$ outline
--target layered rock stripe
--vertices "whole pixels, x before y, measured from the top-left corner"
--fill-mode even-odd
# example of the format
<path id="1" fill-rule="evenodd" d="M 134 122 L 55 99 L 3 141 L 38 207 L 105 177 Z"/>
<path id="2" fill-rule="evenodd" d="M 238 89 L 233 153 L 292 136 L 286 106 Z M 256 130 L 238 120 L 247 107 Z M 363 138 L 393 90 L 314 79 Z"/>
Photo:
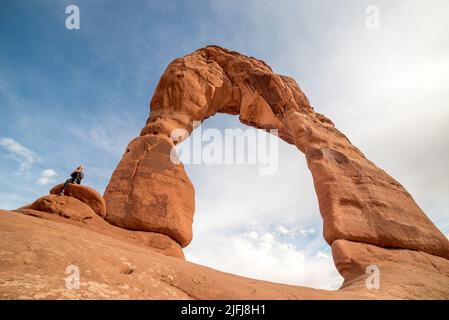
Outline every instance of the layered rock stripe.
<path id="1" fill-rule="evenodd" d="M 169 159 L 174 145 L 182 141 L 187 136 L 172 136 L 177 128 L 192 132 L 194 122 L 201 122 L 217 113 L 238 114 L 242 123 L 261 129 L 277 129 L 280 138 L 296 147 L 305 154 L 308 166 L 312 174 L 323 222 L 324 239 L 331 245 L 336 239 L 363 243 L 388 248 L 398 248 L 416 250 L 449 259 L 449 241 L 424 213 L 401 184 L 366 158 L 334 125 L 331 120 L 315 111 L 297 83 L 291 78 L 277 74 L 263 61 L 215 46 L 208 46 L 171 62 L 160 79 L 150 103 L 151 110 L 149 118 L 139 137 L 130 142 L 122 159 L 114 172 L 104 195 L 107 206 L 106 221 L 126 229 L 158 232 L 168 235 L 185 247 L 191 240 L 194 209 L 194 189 L 181 164 L 175 166 Z"/>

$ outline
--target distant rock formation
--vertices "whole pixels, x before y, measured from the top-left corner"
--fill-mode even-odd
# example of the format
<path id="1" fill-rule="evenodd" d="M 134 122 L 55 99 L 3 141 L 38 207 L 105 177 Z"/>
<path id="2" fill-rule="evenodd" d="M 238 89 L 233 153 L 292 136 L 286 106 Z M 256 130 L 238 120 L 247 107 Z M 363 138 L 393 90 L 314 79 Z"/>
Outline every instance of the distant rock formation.
<path id="1" fill-rule="evenodd" d="M 64 196 L 57 195 L 62 185 L 55 186 L 50 193 L 29 205 L 13 211 L 0 211 L 0 279 L 9 279 L 0 283 L 0 297 L 13 298 L 101 298 L 288 299 L 449 299 L 449 242 L 419 207 L 402 185 L 370 161 L 324 116 L 314 111 L 306 97 L 293 79 L 276 74 L 263 61 L 215 46 L 208 46 L 170 63 L 159 82 L 152 99 L 150 116 L 140 135 L 130 142 L 108 185 L 103 198 L 96 191 L 84 186 L 70 185 Z M 174 129 L 194 130 L 193 123 L 200 122 L 217 113 L 238 114 L 242 123 L 261 129 L 278 129 L 278 136 L 304 153 L 313 178 L 323 222 L 325 239 L 331 247 L 335 265 L 345 280 L 339 291 L 328 291 L 270 283 L 227 274 L 184 261 L 182 249 L 191 241 L 194 210 L 194 189 L 182 165 L 173 163 L 169 158 L 174 146 L 187 136 L 173 136 Z M 61 270 L 73 262 L 83 267 L 83 287 L 75 292 L 61 288 Z M 370 270 L 378 270 L 381 285 L 374 289 L 366 285 Z"/>

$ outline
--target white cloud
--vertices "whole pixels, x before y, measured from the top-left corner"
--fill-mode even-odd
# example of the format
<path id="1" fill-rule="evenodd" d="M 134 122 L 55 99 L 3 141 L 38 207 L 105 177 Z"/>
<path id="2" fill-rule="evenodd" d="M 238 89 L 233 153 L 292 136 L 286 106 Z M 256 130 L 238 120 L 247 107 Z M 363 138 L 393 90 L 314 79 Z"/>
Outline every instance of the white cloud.
<path id="1" fill-rule="evenodd" d="M 300 234 L 306 237 L 314 234 L 315 233 L 315 229 L 313 227 L 309 227 L 309 228 L 299 230 Z"/>
<path id="2" fill-rule="evenodd" d="M 316 253 L 315 257 L 317 258 L 321 258 L 328 259 L 329 257 L 329 255 L 324 252 L 320 250 Z"/>
<path id="3" fill-rule="evenodd" d="M 331 257 L 322 250 L 312 254 L 305 249 L 300 251 L 293 242 L 281 240 L 271 233 L 266 231 L 256 236 L 257 232 L 237 233 L 230 235 L 220 235 L 216 233 L 208 239 L 207 246 L 191 246 L 185 251 L 187 260 L 205 265 L 220 270 L 252 278 L 295 285 L 299 285 L 325 289 L 337 289 L 341 284 L 342 278 L 335 269 Z"/>
<path id="4" fill-rule="evenodd" d="M 295 147 L 280 140 L 277 157 L 279 157 L 279 169 L 275 175 L 264 176 L 260 174 L 258 165 L 198 165 L 186 164 L 185 168 L 195 188 L 196 206 L 194 227 L 195 233 L 204 232 L 216 228 L 230 228 L 252 224 L 256 221 L 263 224 L 275 222 L 285 228 L 294 220 L 296 226 L 306 226 L 321 222 L 317 201 L 311 174 L 308 169 L 304 156 Z M 217 115 L 209 121 L 204 122 L 203 126 L 219 128 L 227 127 L 236 128 L 234 127 L 246 128 L 239 122 L 238 117 Z M 300 230 L 292 230 L 289 226 L 289 232 L 294 233 Z M 281 232 L 279 229 L 274 232 Z"/>
<path id="5" fill-rule="evenodd" d="M 314 228 L 313 227 L 303 228 L 297 226 L 295 227 L 286 228 L 284 225 L 279 225 L 276 229 L 277 232 L 282 235 L 287 236 L 291 238 L 300 235 L 304 237 L 308 237 L 313 236 L 316 232 Z"/>
<path id="6" fill-rule="evenodd" d="M 97 115 L 94 120 L 91 120 L 86 123 L 84 127 L 72 126 L 68 127 L 68 130 L 78 138 L 94 146 L 99 150 L 104 151 L 113 155 L 122 155 L 125 150 L 126 145 L 135 137 L 138 136 L 142 123 L 141 119 L 137 119 L 132 117 L 134 110 L 132 111 L 127 111 L 115 112 L 111 114 L 105 114 Z"/>
<path id="7" fill-rule="evenodd" d="M 46 185 L 54 182 L 54 179 L 52 179 L 58 175 L 58 174 L 55 170 L 51 169 L 46 169 L 42 171 L 41 176 L 37 179 L 36 183 L 39 185 Z"/>
<path id="8" fill-rule="evenodd" d="M 251 239 L 256 240 L 258 239 L 258 235 L 257 232 L 253 231 L 252 231 L 248 233 L 247 232 L 246 236 Z"/>
<path id="9" fill-rule="evenodd" d="M 290 230 L 289 230 L 282 225 L 279 226 L 275 229 L 281 234 L 286 235 L 290 233 Z"/>
<path id="10" fill-rule="evenodd" d="M 0 138 L 0 145 L 9 152 L 8 156 L 20 163 L 19 164 L 19 173 L 23 172 L 31 168 L 34 162 L 40 160 L 35 152 L 23 146 L 11 138 Z"/>

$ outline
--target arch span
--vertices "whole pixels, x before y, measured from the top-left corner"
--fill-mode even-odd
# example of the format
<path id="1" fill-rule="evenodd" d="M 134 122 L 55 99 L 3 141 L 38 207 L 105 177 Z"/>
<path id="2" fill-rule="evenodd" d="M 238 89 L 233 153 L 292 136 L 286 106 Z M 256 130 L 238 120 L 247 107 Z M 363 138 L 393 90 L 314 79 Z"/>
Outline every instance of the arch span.
<path id="1" fill-rule="evenodd" d="M 278 129 L 279 137 L 289 143 L 294 145 L 305 154 L 308 166 L 312 174 L 323 222 L 325 239 L 333 248 L 334 255 L 347 256 L 347 248 L 343 245 L 332 245 L 339 239 L 387 248 L 408 249 L 420 251 L 449 259 L 449 242 L 419 207 L 402 185 L 366 158 L 334 125 L 328 118 L 314 111 L 307 98 L 293 79 L 274 73 L 265 62 L 216 46 L 208 46 L 171 62 L 160 79 L 152 98 L 150 116 L 139 137 L 131 141 L 122 159 L 113 174 L 104 195 L 107 206 L 106 220 L 113 224 L 127 229 L 156 232 L 166 234 L 185 247 L 192 240 L 192 225 L 194 210 L 194 189 L 182 165 L 174 165 L 170 160 L 170 151 L 176 142 L 170 138 L 172 131 L 180 128 L 191 132 L 195 121 L 201 121 L 218 113 L 238 114 L 242 123 L 261 129 Z"/>

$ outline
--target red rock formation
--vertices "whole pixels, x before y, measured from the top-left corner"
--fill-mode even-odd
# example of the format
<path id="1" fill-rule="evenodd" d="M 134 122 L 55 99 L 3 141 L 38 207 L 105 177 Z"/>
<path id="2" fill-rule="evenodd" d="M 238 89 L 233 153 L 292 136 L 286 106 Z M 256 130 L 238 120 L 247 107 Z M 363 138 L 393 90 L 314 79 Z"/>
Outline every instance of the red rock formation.
<path id="1" fill-rule="evenodd" d="M 332 243 L 332 250 L 334 262 L 337 268 L 345 280 L 339 291 L 352 292 L 375 291 L 377 290 L 367 290 L 366 282 L 368 277 L 367 272 L 367 267 L 371 266 L 375 266 L 379 272 L 379 289 L 394 299 L 402 299 L 406 296 L 415 299 L 427 299 L 438 296 L 444 299 L 449 299 L 449 260 L 423 252 L 413 250 L 399 249 L 387 249 L 372 245 L 358 242 L 353 242 L 345 240 L 337 240 Z"/>
<path id="2" fill-rule="evenodd" d="M 104 235 L 151 250 L 148 254 L 156 252 L 169 256 L 185 259 L 180 245 L 168 236 L 158 233 L 127 230 L 110 225 L 99 216 L 86 204 L 75 198 L 67 196 L 63 196 L 51 194 L 38 199 L 30 205 L 15 210 L 16 212 L 35 217 L 45 220 L 49 220 L 54 222 L 73 225 L 79 228 L 90 230 L 96 233 Z"/>
<path id="3" fill-rule="evenodd" d="M 68 184 L 63 195 L 75 198 L 88 205 L 95 213 L 104 218 L 106 214 L 106 205 L 104 200 L 102 196 L 96 191 L 88 186 L 76 184 Z M 52 194 L 59 194 L 63 187 L 63 184 L 58 184 L 51 189 L 49 193 Z"/>
<path id="4" fill-rule="evenodd" d="M 111 225 L 102 219 L 104 217 L 106 209 L 103 197 L 93 189 L 83 185 L 73 184 L 69 184 L 65 191 L 65 195 L 59 195 L 62 188 L 62 183 L 53 187 L 50 191 L 50 195 L 45 196 L 38 199 L 31 204 L 20 208 L 15 211 L 18 212 L 43 219 L 66 223 L 76 224 L 78 226 L 128 242 L 131 242 L 160 253 L 166 255 L 184 259 L 184 255 L 180 245 L 170 237 L 164 234 L 154 232 L 136 231 L 128 230 L 116 227 Z"/>
<path id="5" fill-rule="evenodd" d="M 449 299 L 449 242 L 426 216 L 406 190 L 395 180 L 368 160 L 326 117 L 315 112 L 293 79 L 275 74 L 264 62 L 218 47 L 210 46 L 173 61 L 167 68 L 160 80 L 152 99 L 150 117 L 140 136 L 131 141 L 105 192 L 106 210 L 105 220 L 99 217 L 104 213 L 103 201 L 85 190 L 70 186 L 70 197 L 51 194 L 13 212 L 0 210 L 0 238 L 8 241 L 0 241 L 1 263 L 0 280 L 0 298 L 38 299 L 43 298 L 112 298 L 201 299 L 392 299 Z M 304 152 L 313 177 L 324 225 L 324 237 L 331 246 L 335 265 L 346 280 L 339 291 L 326 291 L 254 280 L 224 273 L 168 256 L 183 258 L 181 246 L 186 246 L 192 238 L 192 222 L 194 210 L 194 189 L 181 164 L 176 165 L 170 161 L 170 151 L 186 136 L 172 137 L 174 129 L 193 130 L 193 121 L 202 121 L 218 112 L 238 114 L 243 123 L 262 129 L 278 128 L 280 137 Z M 72 262 L 80 266 L 82 278 L 79 290 L 67 290 L 61 287 L 62 271 Z M 380 288 L 372 291 L 366 286 L 367 268 L 372 266 L 380 269 Z"/>
<path id="6" fill-rule="evenodd" d="M 166 137 L 154 135 L 148 135 L 132 140 L 128 146 L 123 158 L 114 173 L 108 186 L 105 196 L 108 214 L 105 219 L 112 224 L 131 230 L 150 231 L 167 235 L 183 246 L 187 245 L 193 236 L 191 228 L 194 210 L 194 189 L 182 165 L 175 165 L 170 159 L 171 141 Z"/>
<path id="7" fill-rule="evenodd" d="M 65 196 L 53 195 L 48 195 L 38 199 L 29 206 L 28 208 L 32 210 L 40 211 L 58 215 L 63 217 L 77 221 L 85 221 L 91 219 L 95 216 L 95 212 L 86 204 L 80 201 L 75 198 Z"/>
<path id="8" fill-rule="evenodd" d="M 240 115 L 241 122 L 262 129 L 278 128 L 280 138 L 294 145 L 305 154 L 313 179 L 324 224 L 324 236 L 329 245 L 338 239 L 359 242 L 387 248 L 399 248 L 417 250 L 449 259 L 449 241 L 428 218 L 401 184 L 371 162 L 340 132 L 328 118 L 314 111 L 306 97 L 293 79 L 276 74 L 262 61 L 215 46 L 209 46 L 170 63 L 159 81 L 151 102 L 151 113 L 146 125 L 141 132 L 141 136 L 132 141 L 113 175 L 104 195 L 108 207 L 106 220 L 125 228 L 161 232 L 175 238 L 183 247 L 191 240 L 191 224 L 193 212 L 193 189 L 182 167 L 169 164 L 170 143 L 179 143 L 185 136 L 170 142 L 173 131 L 180 128 L 192 132 L 194 121 L 201 121 L 219 112 Z M 164 141 L 164 147 L 154 149 L 152 141 Z"/>

